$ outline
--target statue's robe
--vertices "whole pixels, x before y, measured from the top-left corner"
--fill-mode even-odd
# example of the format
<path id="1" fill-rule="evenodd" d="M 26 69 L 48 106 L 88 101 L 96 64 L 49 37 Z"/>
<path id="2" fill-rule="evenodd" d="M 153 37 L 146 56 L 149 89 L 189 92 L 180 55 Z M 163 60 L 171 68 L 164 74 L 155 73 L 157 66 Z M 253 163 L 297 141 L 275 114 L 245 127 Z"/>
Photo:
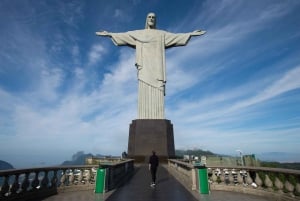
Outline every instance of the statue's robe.
<path id="1" fill-rule="evenodd" d="M 129 46 L 136 49 L 136 65 L 138 72 L 139 87 L 138 92 L 138 119 L 164 119 L 164 101 L 166 77 L 165 58 L 165 49 L 176 46 L 183 46 L 187 44 L 191 36 L 191 33 L 175 34 L 160 30 L 154 29 L 146 29 L 142 30 L 138 30 L 121 33 L 111 33 L 111 37 L 114 44 L 119 46 L 124 45 Z"/>

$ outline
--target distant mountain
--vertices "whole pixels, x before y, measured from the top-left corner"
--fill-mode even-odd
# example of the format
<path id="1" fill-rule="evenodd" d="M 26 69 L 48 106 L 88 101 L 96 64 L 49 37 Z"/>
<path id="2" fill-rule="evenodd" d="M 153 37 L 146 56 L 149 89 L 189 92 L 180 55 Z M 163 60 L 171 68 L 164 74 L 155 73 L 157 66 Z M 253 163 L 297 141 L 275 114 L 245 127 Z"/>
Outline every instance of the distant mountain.
<path id="1" fill-rule="evenodd" d="M 74 154 L 71 161 L 65 161 L 61 164 L 64 165 L 84 165 L 85 163 L 85 159 L 88 157 L 92 157 L 93 155 L 89 153 L 90 154 L 83 154 L 85 153 L 80 154 L 76 153 L 75 155 L 77 156 L 74 156 Z"/>
<path id="2" fill-rule="evenodd" d="M 202 155 L 209 156 L 217 155 L 210 151 L 206 151 L 199 149 L 195 149 L 191 150 L 175 150 L 176 157 L 177 156 L 182 157 L 183 155 L 187 155 L 202 156 Z"/>
<path id="3" fill-rule="evenodd" d="M 65 161 L 61 164 L 64 165 L 85 165 L 85 159 L 88 157 L 102 157 L 104 156 L 97 154 L 98 155 L 94 155 L 90 153 L 86 154 L 82 151 L 79 151 L 72 156 L 72 160 L 70 161 Z"/>
<path id="4" fill-rule="evenodd" d="M 291 169 L 300 170 L 300 165 L 299 161 L 298 163 L 285 163 L 273 162 L 269 162 L 263 161 L 259 163 L 262 165 L 260 166 L 265 167 L 278 168 Z"/>
<path id="5" fill-rule="evenodd" d="M 0 170 L 14 169 L 14 167 L 10 164 L 7 162 L 0 160 Z"/>
<path id="6" fill-rule="evenodd" d="M 267 152 L 265 153 L 255 154 L 257 159 L 262 160 L 260 161 L 274 162 L 287 163 L 300 162 L 300 153 L 296 153 L 278 152 Z"/>

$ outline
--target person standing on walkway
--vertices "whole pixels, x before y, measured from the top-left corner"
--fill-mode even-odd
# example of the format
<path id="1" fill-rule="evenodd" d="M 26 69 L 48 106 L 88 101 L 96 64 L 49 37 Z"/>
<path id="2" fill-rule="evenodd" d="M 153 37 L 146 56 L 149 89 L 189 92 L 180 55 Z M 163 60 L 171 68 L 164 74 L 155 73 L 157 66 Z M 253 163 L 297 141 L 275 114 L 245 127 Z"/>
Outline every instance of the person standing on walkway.
<path id="1" fill-rule="evenodd" d="M 155 152 L 156 151 L 152 151 L 152 156 L 150 156 L 149 161 L 149 169 L 151 172 L 152 180 L 151 187 L 154 187 L 155 185 L 156 180 L 156 176 L 157 168 L 159 164 L 159 160 Z"/>

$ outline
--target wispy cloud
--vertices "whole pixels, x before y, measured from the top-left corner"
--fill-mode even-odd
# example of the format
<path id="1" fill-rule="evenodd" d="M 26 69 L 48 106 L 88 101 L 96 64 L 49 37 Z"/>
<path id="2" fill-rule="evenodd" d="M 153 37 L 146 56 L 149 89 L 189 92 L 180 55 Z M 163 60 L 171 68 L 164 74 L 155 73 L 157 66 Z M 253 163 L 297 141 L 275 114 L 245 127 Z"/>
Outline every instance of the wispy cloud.
<path id="1" fill-rule="evenodd" d="M 251 106 L 252 105 L 257 104 L 261 102 L 266 101 L 283 93 L 296 89 L 300 88 L 300 82 L 297 78 L 300 72 L 300 67 L 297 67 L 290 70 L 281 77 L 278 81 L 274 81 L 271 85 L 260 91 L 259 91 L 257 95 L 245 101 L 243 101 L 238 104 L 237 104 L 230 108 L 230 110 L 238 110 L 242 108 Z"/>
<path id="2" fill-rule="evenodd" d="M 205 98 L 190 100 L 186 100 L 171 108 L 168 107 L 167 113 L 176 125 L 175 129 L 176 135 L 177 148 L 185 148 L 199 147 L 210 150 L 218 150 L 222 153 L 234 154 L 231 152 L 240 147 L 247 153 L 259 153 L 265 150 L 279 150 L 279 148 L 275 148 L 274 144 L 281 143 L 289 144 L 291 139 L 296 139 L 299 131 L 298 123 L 300 118 L 287 117 L 286 121 L 275 122 L 276 124 L 267 122 L 270 117 L 268 115 L 272 115 L 271 109 L 264 109 L 265 106 L 279 96 L 287 92 L 295 90 L 299 90 L 299 83 L 295 77 L 299 74 L 299 67 L 295 67 L 282 74 L 272 81 L 266 82 L 263 80 L 247 83 L 242 86 L 215 94 L 210 94 Z M 295 143 L 292 144 L 287 151 L 291 152 L 295 152 Z M 257 121 L 261 121 L 258 119 L 264 119 L 262 124 L 256 123 L 254 127 L 250 122 Z M 280 98 L 275 105 L 286 104 Z M 220 143 L 220 141 L 226 141 L 226 143 Z M 255 152 L 252 147 L 256 147 Z M 276 118 L 273 114 L 273 119 Z"/>
<path id="3" fill-rule="evenodd" d="M 58 2 L 59 4 L 58 9 L 59 7 L 58 11 L 61 17 L 60 19 L 62 19 L 64 23 L 68 25 L 69 26 L 78 27 L 78 19 L 79 21 L 82 17 L 83 19 L 83 6 L 84 8 L 83 2 L 77 1 L 73 1 L 71 2 Z"/>
<path id="4" fill-rule="evenodd" d="M 58 92 L 57 92 L 59 88 L 63 83 L 64 75 L 62 70 L 58 68 L 44 68 L 41 72 L 40 77 L 40 81 L 37 86 L 37 90 L 36 88 L 33 93 L 35 93 L 34 97 L 35 97 L 40 100 L 36 101 L 38 102 L 44 102 L 42 103 L 57 101 L 58 97 L 60 96 Z"/>
<path id="5" fill-rule="evenodd" d="M 59 144 L 64 142 L 56 142 L 58 137 L 80 139 L 84 136 L 87 140 L 96 138 L 103 130 L 102 137 L 108 142 L 100 144 L 117 144 L 125 149 L 126 145 L 127 133 L 123 130 L 128 130 L 127 126 L 136 114 L 131 112 L 136 110 L 135 106 L 136 98 L 136 73 L 132 65 L 134 61 L 134 56 L 123 51 L 120 58 L 120 62 L 111 67 L 111 72 L 105 73 L 103 83 L 97 88 L 87 94 L 81 91 L 81 87 L 75 86 L 63 94 L 57 89 L 62 83 L 63 74 L 61 70 L 57 69 L 49 69 L 42 71 L 40 82 L 35 93 L 25 94 L 16 101 L 9 93 L 2 90 L 1 98 L 5 104 L 2 109 L 12 108 L 6 114 L 13 117 L 5 124 L 14 125 L 14 135 L 18 136 L 19 141 L 25 138 L 44 138 L 39 144 L 44 144 L 54 143 Z M 77 80 L 84 85 L 89 79 L 83 69 L 75 69 Z M 103 146 L 99 149 L 94 142 L 92 143 L 93 151 L 102 151 L 114 153 L 115 149 L 110 146 Z M 72 149 L 80 148 L 81 144 L 78 140 Z M 50 100 L 57 101 L 52 103 L 50 108 L 48 104 Z M 37 146 L 32 144 L 30 150 Z M 106 134 L 111 137 L 106 139 Z M 62 143 L 62 149 L 65 149 Z M 121 141 L 116 139 L 123 139 Z"/>
<path id="6" fill-rule="evenodd" d="M 120 9 L 116 9 L 113 16 L 116 18 L 122 18 L 124 14 L 122 10 Z"/>
<path id="7" fill-rule="evenodd" d="M 109 4 L 104 6 L 100 16 L 97 8 L 93 16 L 85 12 L 85 7 L 90 5 L 77 2 L 52 4 L 59 9 L 49 9 L 47 3 L 24 7 L 23 18 L 14 10 L 16 16 L 7 18 L 4 28 L 0 30 L 0 61 L 0 76 L 10 76 L 12 80 L 0 82 L 0 133 L 1 153 L 9 151 L 13 158 L 22 152 L 28 154 L 40 151 L 42 158 L 48 155 L 55 145 L 55 151 L 69 155 L 78 150 L 96 153 L 116 154 L 127 149 L 128 125 L 137 115 L 137 83 L 134 50 L 123 48 L 108 48 L 113 45 L 109 38 L 99 39 L 92 32 L 86 37 L 84 30 L 94 30 L 100 27 L 115 30 L 127 30 L 122 23 L 127 22 L 134 27 L 136 22 L 143 25 L 144 21 L 133 19 L 132 10 L 141 8 L 144 4 L 139 1 L 132 0 L 136 7 L 123 8 L 123 4 Z M 297 105 L 290 108 L 287 103 L 295 104 L 299 98 L 300 83 L 297 78 L 300 73 L 298 54 L 299 50 L 292 45 L 298 41 L 299 35 L 292 31 L 272 33 L 274 26 L 283 22 L 299 3 L 295 0 L 288 3 L 280 1 L 274 3 L 266 2 L 221 1 L 217 4 L 209 1 L 195 2 L 197 6 L 193 6 L 188 14 L 182 13 L 185 17 L 168 30 L 183 32 L 199 28 L 207 29 L 207 34 L 198 38 L 193 38 L 187 46 L 167 50 L 167 78 L 166 115 L 174 124 L 176 148 L 198 147 L 224 153 L 234 152 L 238 148 L 243 148 L 243 152 L 252 152 L 255 145 L 257 151 L 269 150 L 276 151 L 280 149 L 277 144 L 285 143 L 290 152 L 298 149 L 300 143 L 288 139 L 297 139 L 299 131 L 299 118 Z M 89 25 L 98 21 L 100 25 Z M 111 20 L 115 22 L 104 27 Z"/>
<path id="8" fill-rule="evenodd" d="M 93 65 L 97 63 L 103 58 L 103 54 L 105 54 L 105 49 L 102 44 L 96 44 L 92 46 L 90 51 L 88 55 L 89 61 L 88 59 L 88 64 L 91 65 Z"/>

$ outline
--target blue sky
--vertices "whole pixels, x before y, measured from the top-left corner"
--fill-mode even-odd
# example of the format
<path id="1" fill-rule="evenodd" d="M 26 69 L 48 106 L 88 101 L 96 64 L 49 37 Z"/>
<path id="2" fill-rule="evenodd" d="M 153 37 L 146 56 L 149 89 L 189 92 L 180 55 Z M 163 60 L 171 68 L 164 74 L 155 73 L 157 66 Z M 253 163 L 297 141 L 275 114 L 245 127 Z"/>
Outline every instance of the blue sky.
<path id="1" fill-rule="evenodd" d="M 246 154 L 258 154 L 268 152 L 296 153 L 292 160 L 300 161 L 300 121 L 300 0 L 255 0 L 251 1 L 229 0 L 202 1 L 198 0 L 183 1 L 175 0 L 171 4 L 166 1 L 118 0 L 63 1 L 59 0 L 1 0 L 0 5 L 0 160 L 5 160 L 18 167 L 58 164 L 71 157 L 73 153 L 81 150 L 92 153 L 118 155 L 127 149 L 129 124 L 137 117 L 137 89 L 136 70 L 134 66 L 135 54 L 133 49 L 126 47 L 117 47 L 107 38 L 97 37 L 94 32 L 104 30 L 112 32 L 122 32 L 144 28 L 146 13 L 155 12 L 157 17 L 157 28 L 177 33 L 189 32 L 199 29 L 208 31 L 204 36 L 192 38 L 187 46 L 169 49 L 166 55 L 167 61 L 166 118 L 171 120 L 174 126 L 176 149 L 200 148 L 223 154 L 237 155 L 236 149 L 240 149 Z"/>

